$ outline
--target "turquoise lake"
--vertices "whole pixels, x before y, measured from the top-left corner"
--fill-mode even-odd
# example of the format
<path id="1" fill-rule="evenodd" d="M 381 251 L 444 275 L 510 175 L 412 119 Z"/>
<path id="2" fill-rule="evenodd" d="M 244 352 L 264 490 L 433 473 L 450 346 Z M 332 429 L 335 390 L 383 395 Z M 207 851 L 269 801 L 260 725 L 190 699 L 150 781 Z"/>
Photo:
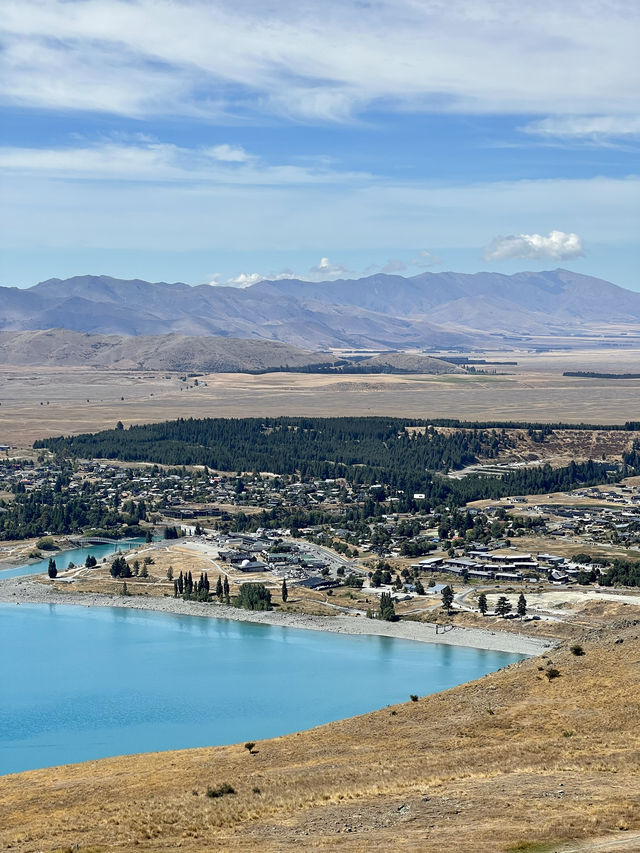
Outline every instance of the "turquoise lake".
<path id="1" fill-rule="evenodd" d="M 0 691 L 0 774 L 121 754 L 260 740 L 366 712 L 407 699 L 413 693 L 424 695 L 469 681 L 521 658 L 512 654 L 367 636 L 352 636 L 119 608 L 93 608 L 69 605 L 0 604 L 0 643 L 4 653 Z"/>
<path id="2" fill-rule="evenodd" d="M 94 545 L 62 551 L 50 551 L 42 560 L 10 569 L 0 569 L 0 580 L 15 577 L 38 574 L 43 574 L 47 572 L 49 559 L 51 557 L 55 560 L 58 571 L 64 570 L 73 562 L 75 566 L 82 566 L 90 553 L 99 561 L 104 557 L 108 557 L 118 550 L 126 550 L 132 547 L 136 547 L 144 541 L 143 539 L 122 540 L 117 545 L 109 544 Z"/>

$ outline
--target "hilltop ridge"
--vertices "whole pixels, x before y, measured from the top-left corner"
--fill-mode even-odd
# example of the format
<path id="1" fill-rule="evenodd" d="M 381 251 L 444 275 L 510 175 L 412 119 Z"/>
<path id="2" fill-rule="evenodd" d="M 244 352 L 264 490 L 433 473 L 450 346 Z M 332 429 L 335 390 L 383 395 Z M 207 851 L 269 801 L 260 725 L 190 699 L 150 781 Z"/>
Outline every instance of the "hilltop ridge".
<path id="1" fill-rule="evenodd" d="M 65 280 L 51 279 L 26 289 L 0 287 L 0 329 L 9 330 L 64 328 L 85 333 L 135 336 L 173 333 L 188 336 L 217 336 L 278 341 L 309 349 L 349 347 L 384 349 L 424 348 L 439 349 L 494 344 L 505 335 L 512 344 L 530 339 L 531 334 L 551 336 L 572 335 L 623 327 L 637 329 L 640 319 L 640 294 L 603 280 L 560 269 L 546 272 L 523 272 L 512 275 L 484 272 L 471 275 L 449 272 L 425 272 L 411 278 L 383 274 L 315 283 L 296 279 L 265 280 L 244 289 L 160 282 L 153 284 L 137 279 L 125 281 L 105 276 L 78 276 Z"/>

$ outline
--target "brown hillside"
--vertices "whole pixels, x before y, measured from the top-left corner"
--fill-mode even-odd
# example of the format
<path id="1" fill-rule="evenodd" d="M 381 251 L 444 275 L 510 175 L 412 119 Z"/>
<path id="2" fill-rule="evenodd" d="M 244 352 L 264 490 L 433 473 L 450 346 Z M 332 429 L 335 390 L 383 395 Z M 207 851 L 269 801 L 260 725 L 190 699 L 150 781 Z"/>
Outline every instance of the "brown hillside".
<path id="1" fill-rule="evenodd" d="M 136 336 L 89 334 L 59 328 L 16 332 L 0 332 L 0 363 L 5 365 L 70 366 L 90 366 L 102 368 L 184 371 L 195 371 L 208 373 L 256 371 L 334 362 L 332 354 L 306 351 L 295 346 L 275 341 L 240 339 L 202 335 L 193 337 L 176 334 Z"/>
<path id="2" fill-rule="evenodd" d="M 420 374 L 436 374 L 467 373 L 463 369 L 447 361 L 429 356 L 399 352 L 383 354 L 366 359 L 360 362 L 360 366 L 384 369 L 388 367 L 406 372 Z"/>
<path id="3" fill-rule="evenodd" d="M 582 656 L 573 655 L 567 646 L 545 658 L 531 659 L 448 692 L 287 737 L 261 742 L 251 756 L 243 745 L 119 758 L 4 777 L 0 782 L 0 844 L 15 851 L 66 849 L 94 850 L 232 850 L 254 851 L 319 850 L 357 851 L 392 850 L 469 853 L 481 851 L 605 850 L 640 849 L 640 620 L 629 620 L 584 635 Z M 219 798 L 208 798 L 206 791 L 227 782 L 237 791 Z M 611 837 L 617 846 L 584 844 L 583 839 Z M 555 679 L 546 677 L 553 668 L 560 673 Z"/>

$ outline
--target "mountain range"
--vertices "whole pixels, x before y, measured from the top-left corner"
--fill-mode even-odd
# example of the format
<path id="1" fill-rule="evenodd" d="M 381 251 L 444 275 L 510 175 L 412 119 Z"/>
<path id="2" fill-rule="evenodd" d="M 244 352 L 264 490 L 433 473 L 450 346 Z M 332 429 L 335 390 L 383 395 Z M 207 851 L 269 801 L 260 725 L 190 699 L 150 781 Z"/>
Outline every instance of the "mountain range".
<path id="1" fill-rule="evenodd" d="M 85 333 L 128 336 L 214 336 L 282 342 L 310 350 L 338 348 L 404 349 L 413 347 L 435 349 L 497 344 L 496 338 L 507 337 L 511 343 L 537 336 L 571 335 L 615 326 L 636 327 L 640 322 L 640 294 L 600 279 L 560 269 L 546 272 L 524 272 L 511 275 L 484 272 L 471 275 L 450 272 L 424 273 L 413 277 L 379 274 L 363 278 L 314 283 L 295 279 L 266 280 L 243 289 L 205 285 L 157 283 L 86 275 L 63 280 L 53 278 L 29 288 L 0 287 L 0 329 L 10 331 L 62 328 Z"/>

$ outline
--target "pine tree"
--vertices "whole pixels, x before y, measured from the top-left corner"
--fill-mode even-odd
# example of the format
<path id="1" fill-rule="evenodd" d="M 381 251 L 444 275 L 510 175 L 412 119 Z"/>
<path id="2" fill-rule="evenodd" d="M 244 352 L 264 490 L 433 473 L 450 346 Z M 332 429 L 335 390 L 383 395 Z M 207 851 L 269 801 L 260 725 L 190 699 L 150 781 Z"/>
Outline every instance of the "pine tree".
<path id="1" fill-rule="evenodd" d="M 450 613 L 454 598 L 454 594 L 453 590 L 450 585 L 446 585 L 442 591 L 442 606 L 447 609 L 447 613 Z"/>
<path id="2" fill-rule="evenodd" d="M 283 603 L 286 603 L 288 599 L 288 591 L 286 581 L 286 579 L 283 579 L 282 588 L 282 599 Z"/>
<path id="3" fill-rule="evenodd" d="M 488 607 L 486 594 L 483 591 L 478 598 L 478 608 L 480 612 L 483 616 L 486 614 Z"/>
<path id="4" fill-rule="evenodd" d="M 50 579 L 55 579 L 57 575 L 57 571 L 56 562 L 53 558 L 50 558 L 48 565 L 48 575 Z"/>
<path id="5" fill-rule="evenodd" d="M 178 590 L 180 595 L 182 595 L 184 591 L 184 580 L 182 571 L 181 570 L 178 579 Z"/>
<path id="6" fill-rule="evenodd" d="M 230 605 L 230 591 L 228 579 L 225 575 L 223 586 L 224 596 L 225 600 L 225 604 Z"/>
<path id="7" fill-rule="evenodd" d="M 176 580 L 175 579 L 173 583 L 174 585 L 174 598 L 177 598 L 178 596 L 178 581 Z"/>
<path id="8" fill-rule="evenodd" d="M 520 617 L 521 618 L 525 616 L 527 612 L 527 604 L 526 599 L 523 593 L 521 593 L 518 600 L 517 605 L 517 612 Z"/>
<path id="9" fill-rule="evenodd" d="M 500 596 L 496 604 L 495 611 L 497 615 L 504 617 L 510 613 L 512 609 L 512 606 L 506 596 Z"/>
<path id="10" fill-rule="evenodd" d="M 397 617 L 391 593 L 387 593 L 383 592 L 381 595 L 379 613 L 379 618 L 386 621 L 397 621 Z"/>
<path id="11" fill-rule="evenodd" d="M 219 574 L 216 585 L 215 594 L 219 601 L 223 598 L 223 589 L 222 580 Z"/>

